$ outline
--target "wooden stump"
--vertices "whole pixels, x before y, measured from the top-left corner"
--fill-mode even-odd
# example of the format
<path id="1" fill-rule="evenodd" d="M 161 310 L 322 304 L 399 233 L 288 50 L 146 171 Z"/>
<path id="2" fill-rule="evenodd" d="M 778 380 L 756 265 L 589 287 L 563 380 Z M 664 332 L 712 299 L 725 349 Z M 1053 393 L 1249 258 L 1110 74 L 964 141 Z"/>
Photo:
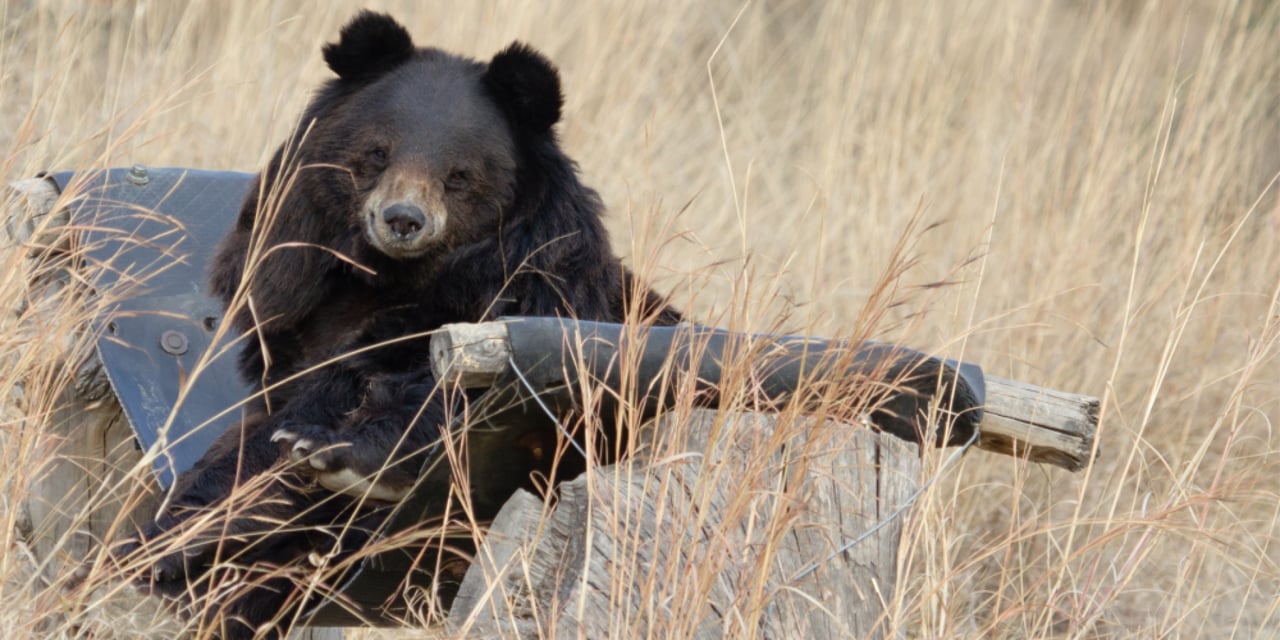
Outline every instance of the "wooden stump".
<path id="1" fill-rule="evenodd" d="M 588 473 L 562 486 L 558 504 L 546 513 L 543 501 L 525 492 L 510 500 L 493 523 L 481 553 L 465 578 L 450 615 L 450 626 L 477 638 L 501 634 L 522 637 L 678 637 L 713 638 L 758 635 L 775 638 L 882 637 L 884 603 L 894 592 L 902 518 L 889 516 L 915 492 L 919 470 L 918 446 L 858 426 L 797 420 L 804 428 L 779 433 L 777 416 L 698 411 L 679 420 L 671 415 L 652 425 L 659 443 L 633 461 Z"/>
<path id="2" fill-rule="evenodd" d="M 129 501 L 125 491 L 109 492 L 141 458 L 131 429 L 110 391 L 109 382 L 88 340 L 87 328 L 53 340 L 59 344 L 28 347 L 42 359 L 59 360 L 41 363 L 44 370 L 73 372 L 62 376 L 43 375 L 31 385 L 23 383 L 10 396 L 15 414 L 54 447 L 33 475 L 16 521 L 19 537 L 34 553 L 46 582 L 53 582 L 56 574 L 78 564 L 121 520 L 135 524 L 148 520 L 156 500 Z M 14 209 L 6 212 L 4 229 L 22 253 L 26 287 L 24 299 L 15 302 L 24 324 L 13 329 L 35 341 L 49 340 L 49 328 L 68 324 L 55 316 L 83 306 L 86 294 L 72 273 L 75 266 L 66 256 L 72 244 L 65 227 L 69 219 L 65 208 L 56 206 L 61 195 L 53 180 L 37 178 L 11 184 Z M 57 378 L 67 381 L 58 389 Z"/>
<path id="3" fill-rule="evenodd" d="M 54 574 L 74 569 L 103 540 L 108 538 L 124 510 L 124 522 L 136 526 L 150 519 L 157 501 L 153 498 L 126 505 L 128 490 L 107 494 L 106 488 L 121 486 L 120 479 L 142 458 L 134 443 L 134 436 L 119 406 L 113 400 L 97 401 L 85 398 L 73 388 L 67 388 L 57 399 L 57 408 L 44 422 L 43 429 L 57 445 L 28 488 L 17 523 L 20 539 L 27 543 L 40 561 L 46 580 L 53 583 Z"/>

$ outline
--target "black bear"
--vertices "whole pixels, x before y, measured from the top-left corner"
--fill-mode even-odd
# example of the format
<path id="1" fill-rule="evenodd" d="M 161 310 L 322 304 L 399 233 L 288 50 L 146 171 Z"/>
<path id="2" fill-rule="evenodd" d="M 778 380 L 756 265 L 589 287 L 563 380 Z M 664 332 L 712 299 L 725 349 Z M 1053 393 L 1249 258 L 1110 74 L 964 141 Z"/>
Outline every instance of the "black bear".
<path id="1" fill-rule="evenodd" d="M 262 171 L 210 270 L 211 289 L 224 301 L 235 330 L 247 333 L 240 372 L 261 390 L 239 428 L 224 433 L 193 469 L 181 475 L 157 518 L 122 553 L 183 533 L 191 535 L 181 551 L 154 560 L 148 577 L 161 592 L 179 593 L 202 580 L 215 558 L 234 558 L 242 566 L 289 564 L 313 551 L 351 550 L 381 523 L 382 505 L 404 495 L 439 436 L 448 408 L 429 370 L 427 332 L 445 323 L 518 315 L 562 316 L 619 322 L 631 316 L 659 324 L 679 323 L 680 314 L 632 275 L 614 254 L 602 224 L 599 196 L 580 181 L 576 165 L 561 150 L 554 131 L 563 103 L 557 70 L 545 57 L 517 42 L 484 62 L 414 45 L 406 29 L 389 16 L 365 11 L 343 27 L 339 42 L 324 46 L 324 58 L 335 75 L 311 100 L 295 130 Z M 286 578 L 265 578 L 258 587 L 220 600 L 213 614 L 224 638 L 278 634 L 275 625 L 298 603 L 298 589 Z M 250 505 L 215 516 L 235 487 L 260 482 Z"/>

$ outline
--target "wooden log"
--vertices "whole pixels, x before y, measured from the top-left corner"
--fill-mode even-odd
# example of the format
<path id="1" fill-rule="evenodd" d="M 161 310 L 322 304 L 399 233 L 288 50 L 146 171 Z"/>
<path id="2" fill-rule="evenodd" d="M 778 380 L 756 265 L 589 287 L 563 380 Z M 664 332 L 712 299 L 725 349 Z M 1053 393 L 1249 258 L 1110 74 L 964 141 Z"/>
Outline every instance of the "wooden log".
<path id="1" fill-rule="evenodd" d="M 85 560 L 102 541 L 118 535 L 120 525 L 136 527 L 150 520 L 158 503 L 158 495 L 127 491 L 111 493 L 106 488 L 130 486 L 119 480 L 139 463 L 143 453 L 136 447 L 135 436 L 113 394 L 94 349 L 76 348 L 74 343 L 87 338 L 87 330 L 66 337 L 63 351 L 76 359 L 59 365 L 75 372 L 69 384 L 41 403 L 42 411 L 33 406 L 32 390 L 20 387 L 7 394 L 9 412 L 19 416 L 27 427 L 39 430 L 54 447 L 34 474 L 16 511 L 15 524 L 20 542 L 28 549 L 36 577 L 30 583 L 40 591 L 30 595 L 38 601 L 61 602 L 64 579 Z M 12 182 L 1 200 L 9 205 L 2 228 L 10 241 L 25 250 L 26 298 L 15 307 L 28 323 L 57 325 L 45 316 L 67 306 L 56 301 L 59 296 L 84 294 L 73 290 L 74 282 L 93 281 L 89 278 L 70 278 L 65 270 L 77 267 L 61 255 L 72 247 L 67 208 L 59 206 L 61 195 L 55 182 L 44 177 Z M 121 590 L 100 604 L 119 615 L 121 621 L 135 620 L 140 611 L 155 610 L 160 604 L 140 601 L 119 603 Z M 289 637 L 295 640 L 342 640 L 342 629 L 329 628 L 294 629 Z M 167 628 L 172 632 L 183 626 L 176 622 Z"/>
<path id="2" fill-rule="evenodd" d="M 88 332 L 64 335 L 55 347 L 41 350 L 42 354 L 59 354 L 70 361 L 45 364 L 45 369 L 74 371 L 69 383 L 58 389 L 48 388 L 49 377 L 30 387 L 22 383 L 9 395 L 15 413 L 57 445 L 34 475 L 19 512 L 18 527 L 20 538 L 31 548 L 49 582 L 69 563 L 79 563 L 96 543 L 105 538 L 122 510 L 126 496 L 102 494 L 101 488 L 116 485 L 123 474 L 142 458 L 123 412 L 110 394 L 109 382 L 93 350 L 84 345 Z M 64 226 L 70 220 L 65 208 L 56 206 L 61 195 L 55 182 L 45 177 L 12 182 L 5 201 L 11 205 L 5 216 L 4 231 L 14 243 L 25 248 L 25 297 L 15 308 L 25 325 L 16 328 L 37 340 L 49 339 L 42 327 L 59 326 L 52 316 L 80 306 L 75 296 L 84 296 L 67 272 L 73 265 L 52 255 L 70 245 Z M 153 503 L 143 503 L 126 508 L 126 519 L 136 524 L 149 519 Z M 53 399 L 34 396 L 56 394 Z"/>
<path id="3" fill-rule="evenodd" d="M 523 491 L 506 504 L 491 527 L 482 550 L 463 581 L 448 620 L 452 630 L 473 637 L 732 637 L 807 638 L 884 637 L 884 606 L 894 591 L 902 518 L 891 515 L 914 494 L 920 468 L 918 446 L 865 428 L 798 419 L 781 435 L 777 416 L 697 410 L 687 416 L 666 415 L 641 435 L 640 442 L 656 442 L 647 452 L 619 465 L 594 470 L 562 486 L 556 507 L 544 512 L 544 501 Z"/>
<path id="4" fill-rule="evenodd" d="M 990 451 L 1022 457 L 1034 462 L 1052 464 L 1075 472 L 1087 464 L 1093 452 L 1099 407 L 1098 398 L 1054 390 L 992 376 L 985 376 L 986 399 L 977 447 Z M 512 349 L 506 322 L 446 325 L 432 339 L 433 368 L 439 380 L 468 388 L 491 386 L 510 377 Z"/>
<path id="5" fill-rule="evenodd" d="M 9 194 L 15 205 L 5 215 L 4 227 L 9 239 L 23 246 L 31 256 L 38 256 L 52 250 L 65 250 L 68 246 L 68 238 L 65 232 L 69 219 L 68 209 L 55 206 L 61 194 L 57 184 L 46 176 L 15 181 L 9 184 Z"/>

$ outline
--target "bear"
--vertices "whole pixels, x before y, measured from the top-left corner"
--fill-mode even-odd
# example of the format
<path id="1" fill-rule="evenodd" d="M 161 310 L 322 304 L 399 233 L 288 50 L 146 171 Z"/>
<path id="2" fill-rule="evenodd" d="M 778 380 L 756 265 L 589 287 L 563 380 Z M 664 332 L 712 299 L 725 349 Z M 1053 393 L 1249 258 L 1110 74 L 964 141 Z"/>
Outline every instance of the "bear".
<path id="1" fill-rule="evenodd" d="M 209 269 L 209 288 L 226 307 L 225 322 L 243 337 L 239 373 L 257 389 L 239 424 L 223 434 L 192 468 L 179 476 L 154 520 L 111 554 L 122 561 L 141 556 L 148 588 L 188 603 L 201 599 L 208 624 L 223 638 L 277 637 L 313 593 L 270 569 L 300 564 L 313 555 L 347 557 L 371 540 L 419 477 L 462 399 L 443 392 L 429 369 L 429 334 L 446 323 L 483 321 L 505 316 L 546 316 L 671 326 L 684 321 L 682 313 L 628 270 L 613 251 L 602 221 L 604 206 L 560 146 L 555 129 L 564 107 L 558 70 L 545 56 L 517 41 L 485 62 L 414 44 L 406 28 L 388 15 L 363 10 L 341 29 L 338 42 L 323 46 L 323 58 L 334 75 L 314 94 L 290 135 L 260 172 Z M 910 440 L 927 442 L 916 417 L 948 373 L 934 361 L 906 358 L 890 365 L 886 377 L 911 387 L 871 413 L 878 427 Z M 510 454 L 509 490 L 548 472 L 547 460 L 517 446 Z M 511 491 L 494 491 L 468 514 L 480 523 L 494 515 Z M 248 586 L 227 594 L 220 562 L 227 560 Z M 977 426 L 959 422 L 943 445 L 965 443 Z M 960 414 L 973 403 L 967 395 L 954 407 Z M 465 544 L 439 553 L 468 553 Z"/>
<path id="2" fill-rule="evenodd" d="M 208 570 L 219 559 L 234 558 L 240 566 L 267 568 L 299 562 L 313 552 L 351 552 L 370 539 L 392 504 L 407 492 L 439 440 L 451 407 L 429 368 L 429 332 L 448 322 L 478 322 L 505 316 L 556 316 L 616 322 L 632 319 L 668 326 L 683 318 L 666 299 L 640 282 L 614 254 L 602 221 L 604 206 L 596 192 L 582 183 L 576 164 L 562 151 L 555 130 L 564 106 L 558 71 L 544 55 L 517 41 L 484 62 L 414 44 L 406 28 L 388 15 L 363 10 L 322 51 L 333 74 L 308 103 L 291 137 L 280 146 L 257 178 L 209 269 L 209 289 L 226 305 L 225 321 L 244 336 L 238 369 L 257 390 L 240 424 L 223 434 L 193 468 L 180 475 L 155 519 L 114 553 L 119 557 L 185 535 L 181 550 L 150 559 L 145 581 L 160 594 L 209 593 L 218 580 Z M 217 596 L 208 621 L 225 638 L 279 635 L 277 625 L 303 604 L 300 590 L 288 577 L 274 577 L 238 594 Z M 230 509 L 228 497 L 251 486 L 257 492 L 239 508 Z M 522 459 L 512 472 L 527 478 L 534 462 Z"/>

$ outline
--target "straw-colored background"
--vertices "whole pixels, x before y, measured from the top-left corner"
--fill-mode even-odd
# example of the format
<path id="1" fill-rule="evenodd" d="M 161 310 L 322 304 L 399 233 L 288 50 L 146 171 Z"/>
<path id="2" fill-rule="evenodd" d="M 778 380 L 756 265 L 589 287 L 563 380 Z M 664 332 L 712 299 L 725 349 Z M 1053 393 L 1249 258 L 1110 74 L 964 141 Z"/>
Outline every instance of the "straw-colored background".
<path id="1" fill-rule="evenodd" d="M 965 357 L 999 376 L 1105 397 L 1099 462 L 1077 475 L 975 452 L 928 497 L 911 522 L 905 578 L 893 614 L 909 637 L 1267 637 L 1280 632 L 1279 472 L 1273 423 L 1280 414 L 1280 189 L 1280 5 L 1273 2 L 734 2 L 374 3 L 404 21 L 419 42 L 485 58 L 515 38 L 530 42 L 559 63 L 568 99 L 561 141 L 608 204 L 615 248 L 703 320 L 838 335 L 854 326 L 913 215 L 942 226 L 910 236 L 917 261 L 894 294 L 906 300 L 876 325 L 876 336 Z M 318 49 L 358 7 L 354 3 L 11 1 L 0 5 L 0 169 L 7 180 L 45 169 L 146 163 L 254 171 L 289 129 L 313 87 L 326 76 Z M 38 464 L 38 450 L 6 453 L 4 510 L 21 497 L 20 468 Z M 0 611 L 0 629 L 24 629 L 28 609 Z M 5 358 L 17 358 L 21 345 L 4 338 Z M 5 601 L 25 596 L 8 586 Z"/>

